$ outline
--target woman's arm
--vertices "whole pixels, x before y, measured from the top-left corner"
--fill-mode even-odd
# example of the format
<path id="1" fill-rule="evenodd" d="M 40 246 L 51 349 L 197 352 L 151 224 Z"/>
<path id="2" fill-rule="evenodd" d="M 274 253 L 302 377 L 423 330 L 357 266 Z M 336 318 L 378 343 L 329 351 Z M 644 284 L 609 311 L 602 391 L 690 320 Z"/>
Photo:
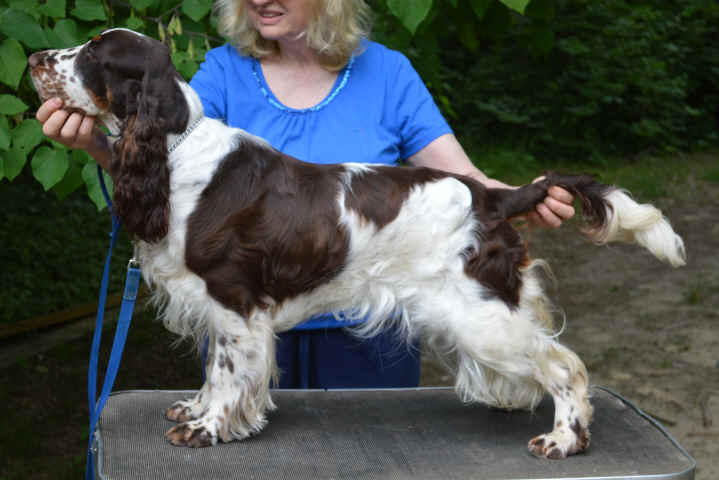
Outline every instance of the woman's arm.
<path id="1" fill-rule="evenodd" d="M 479 181 L 489 188 L 517 188 L 487 177 L 482 171 L 475 167 L 453 134 L 447 134 L 437 138 L 421 150 L 407 159 L 409 163 L 415 166 L 423 166 L 469 176 Z M 549 189 L 548 195 L 543 202 L 537 205 L 536 210 L 528 215 L 529 219 L 537 225 L 556 228 L 574 215 L 573 196 L 564 189 L 554 186 Z"/>
<path id="2" fill-rule="evenodd" d="M 110 146 L 106 136 L 99 129 L 95 128 L 95 118 L 77 113 L 70 113 L 62 109 L 62 101 L 56 97 L 43 103 L 36 113 L 36 118 L 42 125 L 42 131 L 48 137 L 72 149 L 82 149 L 87 151 L 105 171 L 109 169 L 111 157 Z"/>

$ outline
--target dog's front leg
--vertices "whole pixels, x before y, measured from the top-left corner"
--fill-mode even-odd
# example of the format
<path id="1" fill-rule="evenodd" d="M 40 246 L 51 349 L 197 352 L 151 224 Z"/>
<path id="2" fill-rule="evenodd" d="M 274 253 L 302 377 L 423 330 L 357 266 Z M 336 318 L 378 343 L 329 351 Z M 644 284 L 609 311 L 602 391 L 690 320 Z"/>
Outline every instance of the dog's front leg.
<path id="1" fill-rule="evenodd" d="M 214 353 L 211 357 L 211 368 L 207 369 L 207 380 L 198 396 L 200 400 L 196 403 L 198 416 L 174 427 L 166 433 L 166 438 L 172 445 L 195 447 L 204 447 L 216 444 L 218 439 L 224 442 L 245 438 L 260 431 L 266 423 L 265 413 L 274 407 L 269 392 L 269 386 L 274 370 L 274 335 L 268 323 L 254 318 L 247 321 L 237 318 L 230 322 L 223 322 L 215 325 L 213 338 Z"/>
<path id="2" fill-rule="evenodd" d="M 190 421 L 199 418 L 206 409 L 207 401 L 210 397 L 208 390 L 211 382 L 205 381 L 198 393 L 192 398 L 176 402 L 167 409 L 165 413 L 167 419 L 175 422 L 182 423 Z M 205 379 L 211 378 L 214 362 L 215 341 L 212 337 L 208 338 L 207 344 L 200 348 L 207 348 L 207 353 L 205 361 Z"/>

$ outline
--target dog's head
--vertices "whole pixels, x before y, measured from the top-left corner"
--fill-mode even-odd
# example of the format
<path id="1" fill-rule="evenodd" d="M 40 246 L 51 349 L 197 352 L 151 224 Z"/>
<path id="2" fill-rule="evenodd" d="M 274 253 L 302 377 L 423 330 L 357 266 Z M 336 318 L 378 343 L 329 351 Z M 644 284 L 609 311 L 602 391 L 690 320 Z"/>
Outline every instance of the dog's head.
<path id="1" fill-rule="evenodd" d="M 32 54 L 29 59 L 31 78 L 40 97 L 44 100 L 54 97 L 62 98 L 66 109 L 80 111 L 89 115 L 98 117 L 105 122 L 113 134 L 120 134 L 120 129 L 131 121 L 136 125 L 137 117 L 148 116 L 156 123 L 161 122 L 166 133 L 180 133 L 187 127 L 188 109 L 179 108 L 183 94 L 176 82 L 183 81 L 172 65 L 168 48 L 162 43 L 148 36 L 126 29 L 113 29 L 106 31 L 80 46 L 58 50 L 48 50 Z"/>
<path id="2" fill-rule="evenodd" d="M 188 128 L 190 109 L 181 84 L 185 83 L 172 65 L 168 48 L 161 42 L 133 31 L 124 29 L 113 29 L 104 32 L 83 45 L 63 50 L 50 50 L 34 53 L 29 60 L 33 82 L 41 98 L 60 97 L 64 102 L 64 109 L 98 117 L 118 139 L 115 143 L 110 172 L 113 176 L 115 209 L 126 228 L 146 241 L 158 241 L 167 234 L 169 215 L 169 169 L 167 163 L 167 139 L 169 134 L 178 134 Z"/>

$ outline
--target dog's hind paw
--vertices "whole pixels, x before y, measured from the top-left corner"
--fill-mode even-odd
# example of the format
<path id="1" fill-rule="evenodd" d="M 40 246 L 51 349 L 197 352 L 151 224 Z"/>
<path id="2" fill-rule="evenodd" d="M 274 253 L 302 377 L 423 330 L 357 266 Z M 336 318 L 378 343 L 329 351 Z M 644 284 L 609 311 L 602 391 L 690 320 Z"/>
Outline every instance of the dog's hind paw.
<path id="1" fill-rule="evenodd" d="M 205 426 L 196 422 L 186 422 L 172 427 L 165 435 L 166 440 L 173 445 L 178 446 L 185 446 L 195 448 L 199 448 L 212 446 L 217 443 L 217 436 L 212 434 Z"/>
<path id="2" fill-rule="evenodd" d="M 555 459 L 563 459 L 570 455 L 580 453 L 587 449 L 589 445 L 589 433 L 588 429 L 580 426 L 578 422 L 575 422 L 571 429 L 559 429 L 547 434 L 540 435 L 530 440 L 528 447 L 529 451 L 535 456 L 540 458 Z"/>

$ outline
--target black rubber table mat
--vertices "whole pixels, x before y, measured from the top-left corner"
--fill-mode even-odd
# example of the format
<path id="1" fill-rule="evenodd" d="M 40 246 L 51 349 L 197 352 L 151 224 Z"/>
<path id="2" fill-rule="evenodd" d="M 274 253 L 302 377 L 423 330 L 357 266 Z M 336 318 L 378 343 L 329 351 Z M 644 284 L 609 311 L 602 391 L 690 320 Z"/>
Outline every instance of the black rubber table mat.
<path id="1" fill-rule="evenodd" d="M 552 399 L 546 399 L 534 413 L 501 411 L 478 405 L 463 405 L 450 389 L 430 389 L 343 391 L 275 391 L 272 396 L 279 408 L 270 414 L 269 424 L 261 434 L 246 440 L 200 449 L 170 446 L 162 435 L 174 424 L 163 417 L 164 409 L 177 400 L 190 396 L 193 392 L 161 391 L 129 391 L 112 394 L 102 414 L 96 438 L 98 477 L 106 480 L 147 479 L 305 479 L 552 479 L 556 478 L 617 479 L 694 479 L 695 462 L 660 427 L 631 405 L 610 392 L 595 388 L 592 395 L 595 415 L 592 427 L 592 443 L 587 452 L 560 461 L 536 459 L 527 452 L 526 444 L 531 437 L 550 430 L 553 422 Z"/>

